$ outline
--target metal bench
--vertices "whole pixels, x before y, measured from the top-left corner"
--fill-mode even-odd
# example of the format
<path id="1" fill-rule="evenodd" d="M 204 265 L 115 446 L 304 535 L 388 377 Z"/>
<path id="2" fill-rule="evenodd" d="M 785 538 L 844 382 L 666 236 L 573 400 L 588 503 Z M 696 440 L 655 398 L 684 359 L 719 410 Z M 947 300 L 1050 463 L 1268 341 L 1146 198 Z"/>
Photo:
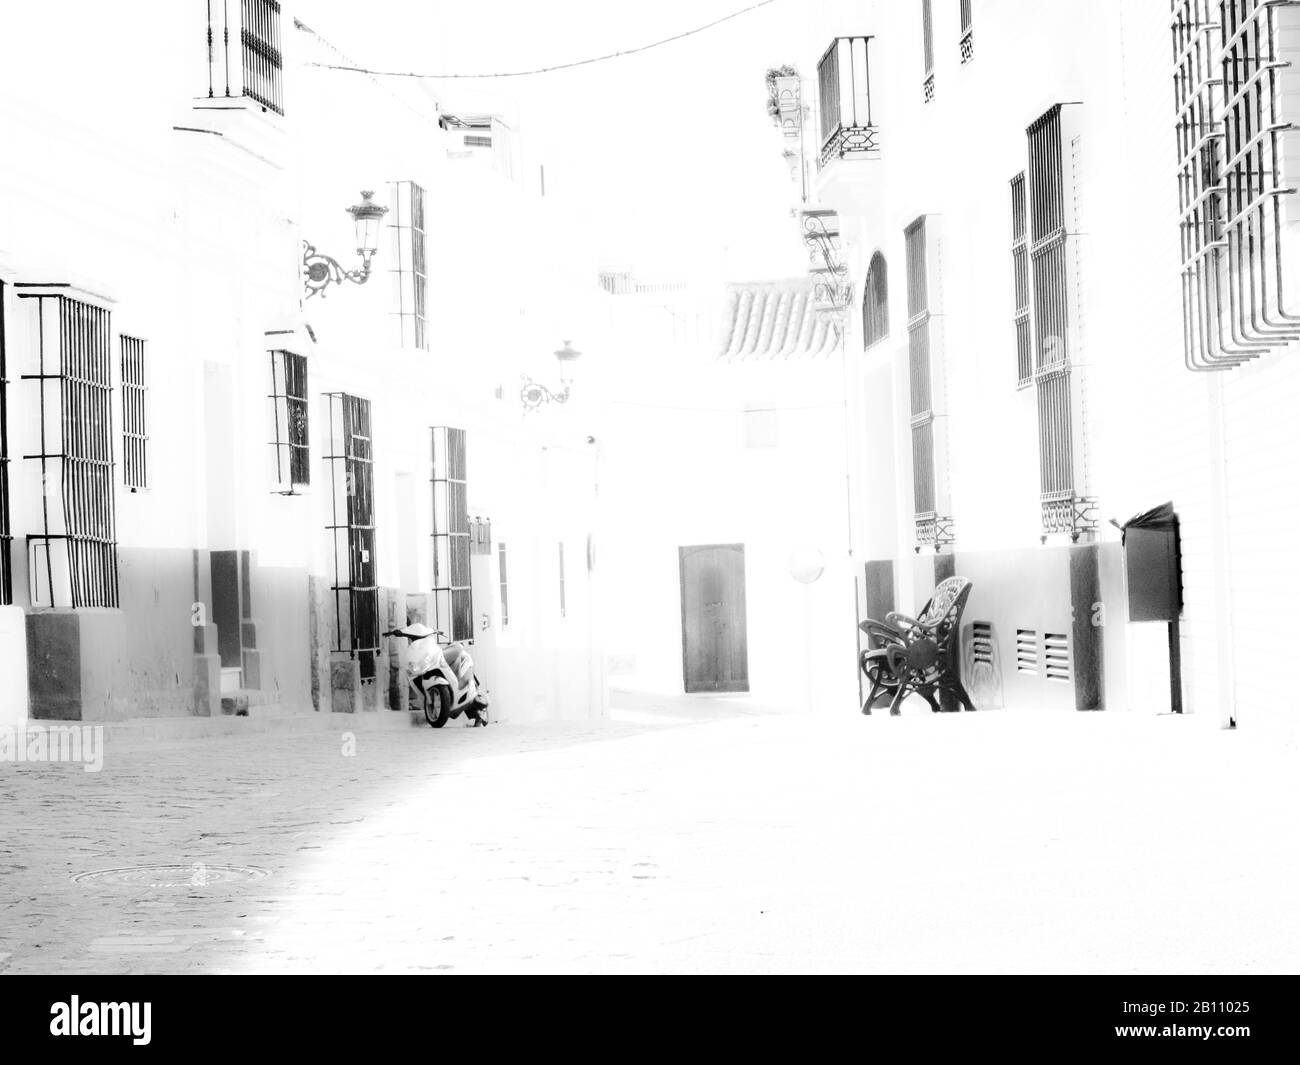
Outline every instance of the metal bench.
<path id="1" fill-rule="evenodd" d="M 941 582 L 916 619 L 895 611 L 887 614 L 884 623 L 869 618 L 858 626 L 867 635 L 872 646 L 860 653 L 860 667 L 872 686 L 861 708 L 864 715 L 887 704 L 891 715 L 899 715 L 902 702 L 910 694 L 920 694 L 936 713 L 942 709 L 937 697 L 946 694 L 970 712 L 975 708 L 960 678 L 960 648 L 959 641 L 961 617 L 972 586 L 968 579 L 952 576 Z"/>

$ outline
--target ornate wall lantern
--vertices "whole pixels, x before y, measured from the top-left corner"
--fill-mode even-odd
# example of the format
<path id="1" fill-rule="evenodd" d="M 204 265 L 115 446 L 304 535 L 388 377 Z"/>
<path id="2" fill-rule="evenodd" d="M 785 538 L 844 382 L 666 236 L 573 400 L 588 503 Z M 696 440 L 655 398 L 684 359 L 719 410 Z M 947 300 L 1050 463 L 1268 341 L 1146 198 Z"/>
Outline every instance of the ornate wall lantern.
<path id="1" fill-rule="evenodd" d="M 562 348 L 553 353 L 560 366 L 560 389 L 552 390 L 523 374 L 524 383 L 520 393 L 521 403 L 526 413 L 537 409 L 545 402 L 566 403 L 570 395 L 575 362 L 581 357 L 581 352 L 573 348 L 570 341 L 566 340 Z"/>
<path id="2" fill-rule="evenodd" d="M 373 202 L 374 191 L 361 191 L 362 201 L 346 209 L 353 217 L 356 233 L 357 251 L 361 258 L 360 269 L 347 270 L 333 257 L 317 252 L 314 246 L 304 240 L 303 262 L 307 298 L 323 291 L 330 283 L 340 283 L 345 280 L 358 284 L 364 284 L 370 276 L 372 259 L 378 248 L 380 224 L 388 209 Z"/>

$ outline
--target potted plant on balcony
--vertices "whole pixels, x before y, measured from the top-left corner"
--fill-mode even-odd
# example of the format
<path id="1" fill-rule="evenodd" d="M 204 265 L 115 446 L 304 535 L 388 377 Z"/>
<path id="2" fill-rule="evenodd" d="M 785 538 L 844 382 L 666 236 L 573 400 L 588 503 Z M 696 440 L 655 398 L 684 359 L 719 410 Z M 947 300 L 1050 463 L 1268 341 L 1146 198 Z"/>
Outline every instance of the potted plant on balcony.
<path id="1" fill-rule="evenodd" d="M 774 123 L 779 124 L 780 117 L 779 95 L 777 85 L 777 78 L 797 78 L 797 71 L 790 64 L 775 68 L 769 68 L 766 73 L 766 82 L 768 94 L 767 110 Z"/>

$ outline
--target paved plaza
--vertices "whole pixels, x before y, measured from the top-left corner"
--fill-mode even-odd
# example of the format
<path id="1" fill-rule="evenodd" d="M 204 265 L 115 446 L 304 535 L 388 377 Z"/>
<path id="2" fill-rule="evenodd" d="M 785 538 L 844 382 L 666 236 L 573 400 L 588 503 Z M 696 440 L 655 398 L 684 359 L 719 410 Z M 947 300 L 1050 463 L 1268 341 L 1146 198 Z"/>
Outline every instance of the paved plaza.
<path id="1" fill-rule="evenodd" d="M 1186 719 L 1118 714 L 1036 716 L 999 713 L 822 718 L 755 710 L 733 700 L 618 698 L 608 723 L 496 725 L 488 729 L 326 728 L 218 738 L 109 744 L 100 773 L 69 764 L 0 763 L 0 972 L 1291 972 L 1300 953 L 1300 847 L 1294 827 L 1300 796 L 1295 752 Z"/>

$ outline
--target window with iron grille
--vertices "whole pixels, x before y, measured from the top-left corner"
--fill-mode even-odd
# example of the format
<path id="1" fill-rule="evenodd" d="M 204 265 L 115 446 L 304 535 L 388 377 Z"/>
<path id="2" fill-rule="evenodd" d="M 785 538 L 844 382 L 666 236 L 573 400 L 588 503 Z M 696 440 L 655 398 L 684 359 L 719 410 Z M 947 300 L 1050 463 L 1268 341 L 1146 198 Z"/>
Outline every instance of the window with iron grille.
<path id="1" fill-rule="evenodd" d="M 111 327 L 109 310 L 61 294 L 18 293 L 35 304 L 36 373 L 22 376 L 36 385 L 30 403 L 36 414 L 38 451 L 23 458 L 38 463 L 42 486 L 41 531 L 27 536 L 31 602 L 35 607 L 117 607 L 119 598 L 115 521 L 115 491 L 111 392 Z"/>
<path id="2" fill-rule="evenodd" d="M 864 286 L 863 313 L 863 339 L 864 349 L 870 347 L 888 336 L 889 330 L 888 305 L 888 285 L 886 261 L 880 252 L 876 252 L 871 259 Z"/>
<path id="3" fill-rule="evenodd" d="M 566 594 L 565 557 L 565 545 L 561 540 L 558 545 L 558 576 L 559 608 L 560 616 L 565 617 L 567 613 Z"/>
<path id="4" fill-rule="evenodd" d="M 502 629 L 509 625 L 509 620 L 507 560 L 506 544 L 503 542 L 498 544 L 498 577 L 500 604 L 500 622 Z"/>
<path id="5" fill-rule="evenodd" d="M 1186 366 L 1196 371 L 1232 368 L 1300 338 L 1300 315 L 1285 296 L 1295 286 L 1283 236 L 1295 187 L 1284 171 L 1284 158 L 1296 113 L 1284 81 L 1294 56 L 1287 41 L 1294 33 L 1293 7 L 1264 0 L 1171 0 L 1179 192 Z"/>
<path id="6" fill-rule="evenodd" d="M 394 284 L 394 302 L 398 324 L 398 338 L 401 345 L 427 350 L 429 346 L 426 320 L 427 314 L 427 284 L 425 214 L 425 190 L 413 181 L 392 182 L 392 206 L 387 217 L 396 237 L 396 262 L 390 271 Z"/>
<path id="7" fill-rule="evenodd" d="M 923 96 L 924 102 L 930 102 L 935 96 L 932 5 L 931 0 L 922 0 L 923 44 L 924 69 Z"/>
<path id="8" fill-rule="evenodd" d="M 465 430 L 436 426 L 432 431 L 433 554 L 435 628 L 441 630 L 449 641 L 473 641 L 471 574 L 471 531 L 467 508 L 467 463 Z"/>
<path id="9" fill-rule="evenodd" d="M 13 603 L 12 586 L 12 542 L 10 518 L 7 394 L 6 325 L 5 319 L 7 292 L 5 284 L 0 280 L 0 605 L 9 605 Z"/>
<path id="10" fill-rule="evenodd" d="M 1091 512 L 1096 502 L 1082 495 L 1076 445 L 1075 385 L 1072 381 L 1071 296 L 1071 267 L 1075 238 L 1070 235 L 1067 218 L 1066 177 L 1063 161 L 1065 140 L 1061 106 L 1056 104 L 1027 129 L 1029 157 L 1026 182 L 1029 211 L 1029 246 L 1034 374 L 1038 420 L 1042 530 L 1044 538 L 1050 533 L 1069 533 L 1073 539 L 1096 526 Z"/>
<path id="11" fill-rule="evenodd" d="M 1033 359 L 1030 316 L 1029 261 L 1025 183 L 1025 175 L 1022 171 L 1010 181 L 1011 207 L 1011 248 L 1014 290 L 1013 322 L 1016 338 L 1017 366 L 1017 387 L 1028 387 L 1033 381 Z"/>
<path id="12" fill-rule="evenodd" d="M 961 60 L 963 64 L 970 62 L 973 58 L 972 0 L 960 0 L 961 35 L 959 45 Z"/>
<path id="13" fill-rule="evenodd" d="M 914 510 L 918 526 L 935 516 L 936 508 L 934 440 L 934 416 L 932 400 L 929 299 L 926 272 L 926 221 L 922 216 L 905 229 L 908 324 L 910 398 L 914 496 Z"/>
<path id="14" fill-rule="evenodd" d="M 146 344 L 143 340 L 122 335 L 120 341 L 123 425 L 123 484 L 133 490 L 148 487 L 148 455 L 146 357 Z"/>
<path id="15" fill-rule="evenodd" d="M 359 659 L 363 680 L 376 677 L 375 661 L 380 643 L 376 571 L 371 406 L 368 400 L 344 393 L 327 393 L 328 452 L 324 457 L 330 494 L 328 532 L 334 614 L 334 650 Z"/>
<path id="16" fill-rule="evenodd" d="M 272 350 L 270 354 L 273 409 L 273 426 L 272 445 L 277 491 L 286 494 L 294 494 L 297 488 L 310 484 L 309 422 L 308 417 L 308 371 L 306 357 L 284 350 Z"/>

